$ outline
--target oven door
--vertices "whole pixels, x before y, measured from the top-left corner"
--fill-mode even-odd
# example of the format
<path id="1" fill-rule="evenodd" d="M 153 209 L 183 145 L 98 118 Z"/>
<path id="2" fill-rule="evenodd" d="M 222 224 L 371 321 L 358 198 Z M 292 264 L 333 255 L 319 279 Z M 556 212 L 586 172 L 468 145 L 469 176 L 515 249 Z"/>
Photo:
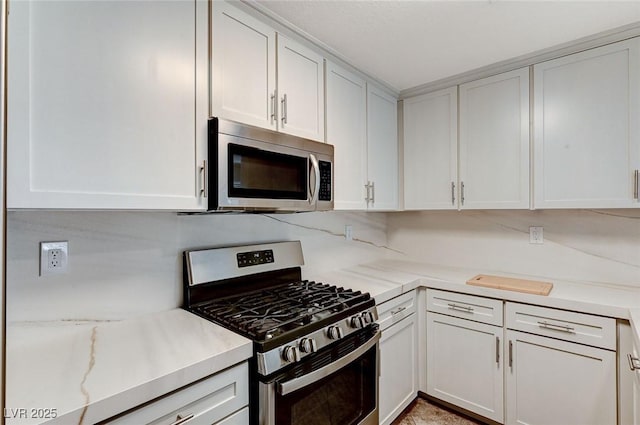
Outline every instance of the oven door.
<path id="1" fill-rule="evenodd" d="M 381 334 L 375 325 L 360 333 L 350 335 L 333 346 L 307 357 L 291 370 L 259 385 L 260 412 L 259 425 L 378 425 L 378 342 Z"/>

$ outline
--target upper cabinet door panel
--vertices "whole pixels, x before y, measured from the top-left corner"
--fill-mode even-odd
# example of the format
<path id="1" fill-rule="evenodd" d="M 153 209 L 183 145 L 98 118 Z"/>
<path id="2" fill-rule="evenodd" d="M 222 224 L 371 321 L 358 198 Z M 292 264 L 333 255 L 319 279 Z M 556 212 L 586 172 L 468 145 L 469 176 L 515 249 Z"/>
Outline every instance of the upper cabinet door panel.
<path id="1" fill-rule="evenodd" d="M 456 188 L 457 180 L 457 86 L 447 89 L 411 98 L 404 100 L 404 206 L 406 210 L 419 209 L 455 209 L 457 202 Z"/>
<path id="2" fill-rule="evenodd" d="M 276 33 L 274 29 L 223 1 L 212 2 L 213 11 L 212 46 L 212 109 L 213 115 L 261 127 L 273 129 L 277 128 L 275 96 L 276 82 Z"/>
<path id="3" fill-rule="evenodd" d="M 345 70 L 330 62 L 327 62 L 326 78 L 327 90 L 327 130 L 326 139 L 328 143 L 333 145 L 335 158 L 334 162 L 335 186 L 334 190 L 335 200 L 335 209 L 354 209 L 363 210 L 367 207 L 365 199 L 365 186 L 367 172 L 366 161 L 366 84 L 365 80 L 352 73 Z"/>
<path id="4" fill-rule="evenodd" d="M 21 1 L 12 3 L 9 17 L 8 76 L 8 208 L 70 208 L 197 209 L 202 207 L 197 184 L 196 160 L 204 154 L 196 148 L 206 128 L 206 120 L 196 115 L 197 102 L 196 89 L 202 69 L 200 42 L 207 43 L 207 8 L 196 1 L 130 2 Z"/>
<path id="5" fill-rule="evenodd" d="M 535 208 L 608 208 L 640 206 L 634 198 L 634 171 L 640 168 L 639 97 L 640 66 L 639 61 L 640 40 L 633 39 L 534 65 L 535 141 Z"/>
<path id="6" fill-rule="evenodd" d="M 368 180 L 372 182 L 371 195 L 372 201 L 369 205 L 369 210 L 398 210 L 398 149 L 397 126 L 397 100 L 372 84 L 368 84 L 367 101 L 367 128 Z"/>
<path id="7" fill-rule="evenodd" d="M 277 79 L 280 110 L 279 119 L 279 129 L 283 132 L 324 142 L 324 60 L 322 56 L 313 51 L 278 34 L 278 70 Z"/>
<path id="8" fill-rule="evenodd" d="M 522 69 L 467 83 L 460 86 L 460 161 L 461 209 L 474 208 L 509 209 L 529 207 L 529 68 Z"/>

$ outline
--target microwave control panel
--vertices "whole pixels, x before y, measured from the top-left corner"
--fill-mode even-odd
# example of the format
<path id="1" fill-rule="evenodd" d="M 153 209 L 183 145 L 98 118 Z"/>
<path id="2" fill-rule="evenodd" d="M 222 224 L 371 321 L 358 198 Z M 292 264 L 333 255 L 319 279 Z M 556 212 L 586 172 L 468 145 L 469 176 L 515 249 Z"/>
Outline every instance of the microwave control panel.
<path id="1" fill-rule="evenodd" d="M 331 201 L 332 192 L 331 189 L 331 163 L 326 161 L 319 161 L 320 185 L 318 199 L 320 201 Z"/>

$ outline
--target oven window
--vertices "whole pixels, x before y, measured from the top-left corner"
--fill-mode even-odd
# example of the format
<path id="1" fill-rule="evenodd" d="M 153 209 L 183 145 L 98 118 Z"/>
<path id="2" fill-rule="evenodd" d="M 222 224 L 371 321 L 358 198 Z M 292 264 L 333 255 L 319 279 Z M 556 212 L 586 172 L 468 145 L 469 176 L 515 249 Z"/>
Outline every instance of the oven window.
<path id="1" fill-rule="evenodd" d="M 308 159 L 293 155 L 287 155 L 234 144 L 228 144 L 228 155 L 229 161 L 228 192 L 230 197 L 253 198 L 284 199 L 307 200 Z"/>
<path id="2" fill-rule="evenodd" d="M 375 410 L 377 404 L 376 363 L 377 346 L 374 346 L 362 356 L 333 374 L 306 387 L 285 396 L 277 395 L 275 405 L 277 425 L 345 425 L 358 424 L 371 413 Z"/>

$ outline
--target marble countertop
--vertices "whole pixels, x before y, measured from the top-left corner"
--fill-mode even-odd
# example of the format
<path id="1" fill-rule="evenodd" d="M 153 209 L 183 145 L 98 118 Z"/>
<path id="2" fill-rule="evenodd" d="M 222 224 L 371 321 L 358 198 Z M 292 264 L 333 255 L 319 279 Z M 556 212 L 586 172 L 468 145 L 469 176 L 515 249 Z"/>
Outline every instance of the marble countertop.
<path id="1" fill-rule="evenodd" d="M 558 281 L 547 277 L 523 275 L 486 270 L 470 269 L 462 267 L 449 267 L 412 261 L 383 259 L 334 272 L 324 273 L 313 276 L 314 279 L 370 293 L 379 304 L 420 286 L 531 304 L 581 312 L 627 320 L 631 322 L 636 343 L 640 346 L 640 289 L 628 285 L 597 284 L 574 281 Z M 489 274 L 535 280 L 550 281 L 554 286 L 549 296 L 532 295 L 518 292 L 467 285 L 466 281 L 478 274 Z"/>
<path id="2" fill-rule="evenodd" d="M 54 424 L 81 423 L 88 424 L 103 420 L 245 360 L 252 356 L 252 342 L 247 339 L 181 309 L 173 310 L 121 321 L 108 322 L 76 321 L 10 323 L 7 329 L 6 407 L 5 416 L 7 425 L 41 423 L 43 419 L 33 417 L 31 409 L 55 409 L 57 417 L 48 423 Z"/>

